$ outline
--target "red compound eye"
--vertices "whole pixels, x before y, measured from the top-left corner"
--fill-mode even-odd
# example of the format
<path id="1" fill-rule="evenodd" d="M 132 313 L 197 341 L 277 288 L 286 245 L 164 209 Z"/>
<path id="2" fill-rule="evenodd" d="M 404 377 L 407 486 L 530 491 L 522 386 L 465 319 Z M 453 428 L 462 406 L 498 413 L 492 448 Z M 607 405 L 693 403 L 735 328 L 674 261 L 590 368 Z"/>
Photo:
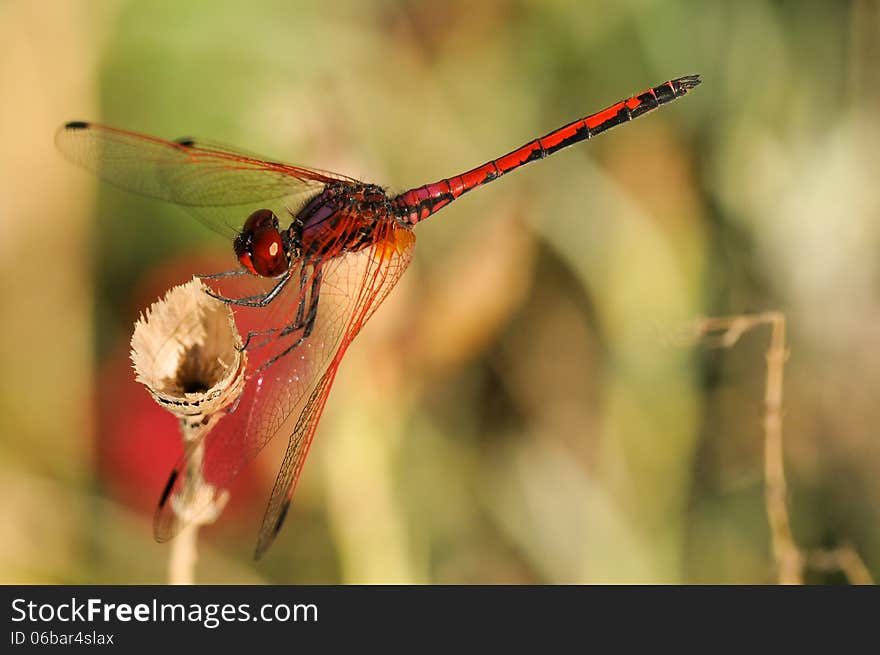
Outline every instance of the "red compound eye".
<path id="1" fill-rule="evenodd" d="M 287 271 L 289 264 L 282 237 L 278 229 L 278 221 L 272 210 L 262 209 L 255 212 L 248 217 L 242 230 L 235 241 L 235 252 L 241 264 L 253 274 L 268 277 L 276 277 Z"/>

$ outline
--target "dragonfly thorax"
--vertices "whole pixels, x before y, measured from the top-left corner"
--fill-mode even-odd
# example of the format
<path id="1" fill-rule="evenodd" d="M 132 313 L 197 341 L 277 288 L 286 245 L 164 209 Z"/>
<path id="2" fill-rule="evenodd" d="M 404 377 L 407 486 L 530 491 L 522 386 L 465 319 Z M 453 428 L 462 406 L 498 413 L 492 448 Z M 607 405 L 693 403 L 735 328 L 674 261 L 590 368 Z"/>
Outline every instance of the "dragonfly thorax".
<path id="1" fill-rule="evenodd" d="M 289 228 L 281 231 L 277 217 L 271 209 L 260 209 L 250 214 L 234 242 L 235 253 L 240 263 L 252 274 L 265 277 L 278 277 L 288 271 L 292 262 L 300 256 L 333 256 L 362 249 L 372 243 L 376 225 L 393 218 L 391 204 L 383 189 L 377 185 L 340 182 L 326 185 L 323 190 L 310 199 L 294 216 Z"/>
<path id="2" fill-rule="evenodd" d="M 310 199 L 294 217 L 294 226 L 298 229 L 303 253 L 308 256 L 340 254 L 359 250 L 371 244 L 378 225 L 393 218 L 392 206 L 384 190 L 379 185 L 358 183 L 339 182 L 326 185 L 323 190 Z"/>

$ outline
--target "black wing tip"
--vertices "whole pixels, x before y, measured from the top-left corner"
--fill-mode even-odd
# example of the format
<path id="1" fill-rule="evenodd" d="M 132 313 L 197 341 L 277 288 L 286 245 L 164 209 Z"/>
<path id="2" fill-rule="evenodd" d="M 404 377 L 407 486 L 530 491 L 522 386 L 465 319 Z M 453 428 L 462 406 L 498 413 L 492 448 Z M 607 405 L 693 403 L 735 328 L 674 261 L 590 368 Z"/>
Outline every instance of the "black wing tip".
<path id="1" fill-rule="evenodd" d="M 693 74 L 691 75 L 684 76 L 675 80 L 681 87 L 684 92 L 686 92 L 694 88 L 699 85 L 702 81 L 701 74 Z"/>
<path id="2" fill-rule="evenodd" d="M 179 474 L 178 470 L 175 468 L 171 473 L 167 482 L 162 492 L 158 505 L 158 509 L 162 509 L 167 501 L 171 491 L 176 481 Z"/>
<path id="3" fill-rule="evenodd" d="M 272 530 L 267 536 L 261 535 L 257 545 L 254 556 L 254 560 L 260 560 L 274 540 L 284 523 L 290 507 L 291 500 L 289 497 L 285 502 L 274 525 Z"/>
<path id="4" fill-rule="evenodd" d="M 273 539 L 277 535 L 281 528 L 287 516 L 290 505 L 291 500 L 287 499 L 280 513 L 273 530 L 272 535 Z"/>
<path id="5" fill-rule="evenodd" d="M 175 143 L 184 147 L 191 147 L 195 145 L 195 139 L 188 137 L 182 137 L 174 140 Z"/>
<path id="6" fill-rule="evenodd" d="M 85 121 L 71 121 L 64 124 L 63 129 L 68 130 L 79 130 L 86 129 L 90 127 L 90 123 Z"/>
<path id="7" fill-rule="evenodd" d="M 268 543 L 263 543 L 262 538 L 258 543 L 254 553 L 254 560 L 259 561 L 263 556 L 271 543 L 271 539 Z"/>

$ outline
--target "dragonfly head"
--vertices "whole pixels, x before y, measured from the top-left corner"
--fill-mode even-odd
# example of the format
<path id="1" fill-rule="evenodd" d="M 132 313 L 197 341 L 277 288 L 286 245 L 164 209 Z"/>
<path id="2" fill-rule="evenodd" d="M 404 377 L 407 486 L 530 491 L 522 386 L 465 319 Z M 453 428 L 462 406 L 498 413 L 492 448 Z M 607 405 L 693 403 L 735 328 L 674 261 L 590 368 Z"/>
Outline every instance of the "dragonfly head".
<path id="1" fill-rule="evenodd" d="M 290 254 L 286 243 L 279 230 L 279 224 L 277 216 L 270 209 L 261 209 L 251 213 L 234 242 L 235 253 L 240 263 L 252 274 L 265 277 L 276 277 L 286 272 L 290 265 Z"/>

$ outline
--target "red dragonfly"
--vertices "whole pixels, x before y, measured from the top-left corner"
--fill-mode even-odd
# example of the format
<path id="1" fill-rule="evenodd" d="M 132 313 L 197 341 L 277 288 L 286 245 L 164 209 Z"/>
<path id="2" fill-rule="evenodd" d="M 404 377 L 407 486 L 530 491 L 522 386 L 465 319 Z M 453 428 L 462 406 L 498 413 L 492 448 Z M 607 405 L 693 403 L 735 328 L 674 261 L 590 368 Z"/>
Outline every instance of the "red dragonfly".
<path id="1" fill-rule="evenodd" d="M 216 284 L 239 275 L 261 286 L 252 293 L 213 294 L 242 313 L 257 312 L 257 330 L 249 332 L 246 343 L 249 355 L 246 387 L 238 403 L 204 438 L 203 476 L 220 494 L 237 474 L 276 434 L 288 434 L 288 446 L 262 521 L 256 551 L 258 559 L 275 538 L 283 522 L 338 367 L 346 349 L 401 276 L 411 259 L 415 242 L 413 227 L 462 195 L 528 163 L 641 116 L 688 93 L 701 82 L 699 75 L 689 75 L 656 86 L 562 127 L 467 172 L 391 196 L 382 187 L 332 173 L 274 161 L 217 144 L 188 138 L 168 141 L 93 123 L 69 122 L 56 135 L 56 145 L 67 158 L 121 188 L 180 205 L 211 227 L 230 236 L 241 269 L 206 277 Z M 161 494 L 154 522 L 155 536 L 160 542 L 172 538 L 183 525 L 168 501 L 179 489 L 191 450 L 177 464 Z"/>

